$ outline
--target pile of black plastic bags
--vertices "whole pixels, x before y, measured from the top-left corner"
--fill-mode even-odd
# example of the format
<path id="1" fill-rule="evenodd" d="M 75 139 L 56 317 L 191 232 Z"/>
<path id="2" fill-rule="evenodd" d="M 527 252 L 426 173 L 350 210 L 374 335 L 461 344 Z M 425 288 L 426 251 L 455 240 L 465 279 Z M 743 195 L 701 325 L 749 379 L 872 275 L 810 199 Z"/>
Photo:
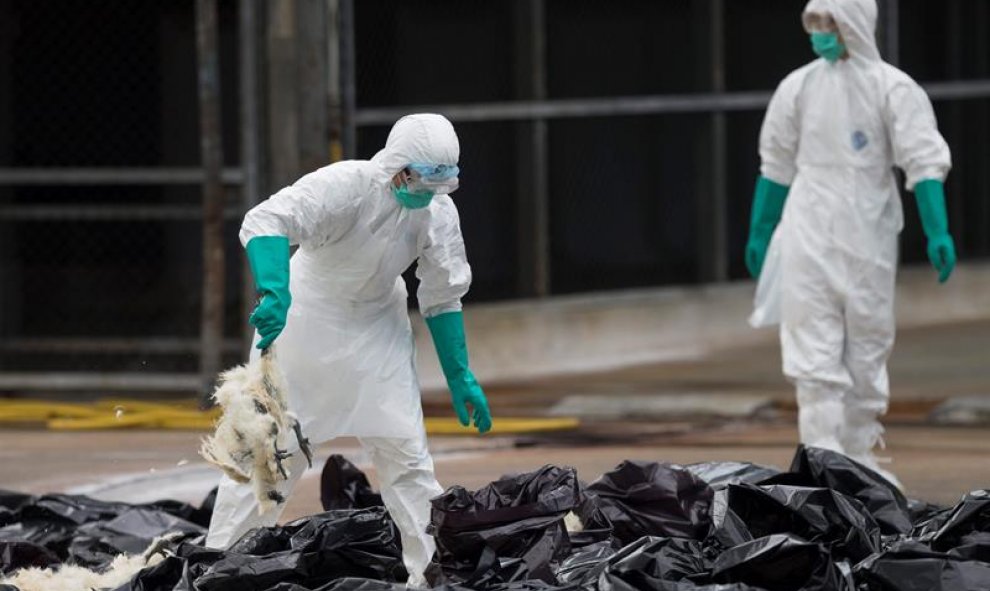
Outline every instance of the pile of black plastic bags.
<path id="1" fill-rule="evenodd" d="M 451 590 L 520 591 L 986 591 L 990 590 L 990 491 L 973 491 L 950 509 L 909 500 L 878 475 L 837 453 L 800 446 L 787 473 L 746 463 L 709 463 L 684 466 L 653 462 L 626 461 L 588 485 L 569 467 L 547 466 L 525 474 L 508 475 L 474 492 L 455 485 L 433 500 L 431 527 L 438 549 L 426 575 L 432 586 Z M 401 591 L 406 578 L 398 531 L 362 472 L 340 456 L 332 456 L 323 469 L 321 499 L 326 512 L 276 527 L 252 530 L 226 552 L 202 547 L 212 499 L 197 508 L 173 500 L 134 506 L 66 495 L 31 496 L 0 491 L 0 575 L 30 566 L 48 567 L 66 563 L 101 569 L 120 553 L 142 553 L 158 535 L 180 532 L 165 550 L 165 559 L 142 570 L 116 591 Z"/>

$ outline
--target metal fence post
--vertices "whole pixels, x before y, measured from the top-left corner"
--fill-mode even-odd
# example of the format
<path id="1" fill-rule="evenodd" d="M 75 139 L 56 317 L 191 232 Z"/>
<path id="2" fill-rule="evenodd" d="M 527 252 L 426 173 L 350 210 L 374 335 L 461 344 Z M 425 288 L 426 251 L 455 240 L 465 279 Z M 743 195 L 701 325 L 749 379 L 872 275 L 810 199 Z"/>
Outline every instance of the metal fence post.
<path id="1" fill-rule="evenodd" d="M 522 295 L 544 297 L 551 293 L 550 251 L 548 122 L 542 118 L 535 119 L 518 126 L 517 149 L 517 165 L 520 172 L 517 194 L 518 228 L 517 258 L 520 269 L 517 291 Z M 521 99 L 542 101 L 547 98 L 546 63 L 546 12 L 544 0 L 516 0 L 516 25 L 519 29 L 517 37 L 515 67 Z"/>
<path id="2" fill-rule="evenodd" d="M 239 37 L 240 131 L 241 167 L 243 171 L 242 206 L 245 213 L 260 201 L 260 164 L 258 58 L 258 12 L 256 0 L 241 0 L 239 4 Z M 247 323 L 248 314 L 254 305 L 255 295 L 254 282 L 245 259 L 242 263 L 243 290 L 242 323 L 244 331 L 243 348 L 247 353 L 251 345 L 253 330 Z"/>
<path id="3" fill-rule="evenodd" d="M 196 0 L 196 27 L 201 158 L 205 174 L 203 186 L 203 273 L 200 347 L 200 372 L 204 395 L 209 392 L 221 365 L 223 328 L 224 277 L 223 215 L 224 205 L 224 192 L 221 175 L 223 163 L 220 111 L 217 5 L 216 0 Z"/>
<path id="4" fill-rule="evenodd" d="M 357 157 L 356 86 L 355 14 L 354 0 L 340 0 L 339 8 L 340 38 L 340 82 L 342 103 L 341 114 L 342 123 L 341 138 L 344 159 L 352 159 Z"/>

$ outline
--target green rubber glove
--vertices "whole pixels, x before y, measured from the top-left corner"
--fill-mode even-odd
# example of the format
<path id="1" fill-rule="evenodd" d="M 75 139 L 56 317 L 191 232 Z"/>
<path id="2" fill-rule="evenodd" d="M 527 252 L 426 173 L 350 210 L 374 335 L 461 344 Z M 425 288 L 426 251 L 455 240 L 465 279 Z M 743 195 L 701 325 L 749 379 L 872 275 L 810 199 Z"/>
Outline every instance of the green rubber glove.
<path id="1" fill-rule="evenodd" d="M 289 290 L 289 268 L 290 248 L 289 239 L 284 236 L 256 236 L 249 241 L 246 247 L 247 255 L 257 291 L 262 298 L 249 318 L 249 322 L 256 327 L 261 338 L 256 347 L 263 350 L 268 348 L 285 327 L 288 309 L 291 304 L 291 296 Z"/>
<path id="2" fill-rule="evenodd" d="M 790 187 L 776 183 L 761 175 L 758 180 L 755 188 L 751 216 L 749 238 L 746 246 L 745 257 L 746 266 L 752 277 L 758 278 L 760 274 L 767 252 L 772 235 L 781 217 L 785 201 Z"/>
<path id="3" fill-rule="evenodd" d="M 933 179 L 929 179 L 917 183 L 915 187 L 915 194 L 924 231 L 928 239 L 927 254 L 932 264 L 939 274 L 939 283 L 947 281 L 953 270 L 956 262 L 956 254 L 953 240 L 948 231 L 948 223 L 943 182 Z"/>
<path id="4" fill-rule="evenodd" d="M 472 407 L 474 424 L 480 434 L 490 430 L 492 422 L 488 404 L 484 393 L 468 366 L 468 357 L 462 311 L 445 313 L 424 319 L 431 333 L 441 366 L 450 390 L 454 409 L 461 424 L 465 426 L 470 426 L 468 404 Z"/>

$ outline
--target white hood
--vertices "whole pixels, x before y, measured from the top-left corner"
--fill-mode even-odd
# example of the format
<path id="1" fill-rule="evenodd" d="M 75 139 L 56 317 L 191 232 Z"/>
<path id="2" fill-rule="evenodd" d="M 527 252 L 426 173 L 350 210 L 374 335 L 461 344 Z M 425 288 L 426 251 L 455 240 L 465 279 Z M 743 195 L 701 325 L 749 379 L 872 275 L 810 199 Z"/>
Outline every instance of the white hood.
<path id="1" fill-rule="evenodd" d="M 809 0 L 804 12 L 829 13 L 835 19 L 851 58 L 857 60 L 880 61 L 881 57 L 877 47 L 875 35 L 878 15 L 878 9 L 876 0 Z"/>
<path id="2" fill-rule="evenodd" d="M 372 161 L 378 164 L 391 176 L 397 173 L 411 163 L 419 163 L 457 165 L 459 157 L 459 140 L 450 121 L 439 114 L 413 114 L 402 117 L 394 124 L 387 139 L 385 147 L 374 156 Z"/>

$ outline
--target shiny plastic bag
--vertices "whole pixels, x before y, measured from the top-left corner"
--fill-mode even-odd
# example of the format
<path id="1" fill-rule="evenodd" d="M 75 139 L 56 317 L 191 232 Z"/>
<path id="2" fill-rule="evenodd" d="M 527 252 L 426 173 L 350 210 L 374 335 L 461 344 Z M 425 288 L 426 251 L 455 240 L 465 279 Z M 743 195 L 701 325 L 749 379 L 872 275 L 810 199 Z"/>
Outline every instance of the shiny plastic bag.
<path id="1" fill-rule="evenodd" d="M 646 536 L 684 537 L 701 540 L 707 536 L 711 528 L 711 509 L 714 491 L 707 484 L 685 468 L 674 464 L 626 460 L 587 487 L 587 493 L 595 497 L 601 510 L 613 527 L 613 535 L 623 546 Z"/>
<path id="2" fill-rule="evenodd" d="M 801 479 L 808 485 L 832 489 L 859 500 L 873 516 L 884 535 L 906 534 L 912 531 L 912 522 L 907 500 L 901 492 L 880 475 L 854 461 L 842 454 L 825 449 L 799 446 L 790 468 L 791 476 L 796 476 Z M 785 483 L 794 483 L 793 479 Z"/>
<path id="3" fill-rule="evenodd" d="M 352 463 L 339 454 L 334 454 L 328 458 L 321 473 L 320 490 L 321 502 L 324 510 L 349 509 L 358 509 L 384 505 L 380 494 L 373 490 L 365 474 Z"/>
<path id="4" fill-rule="evenodd" d="M 429 530 L 436 538 L 437 550 L 433 562 L 427 570 L 427 579 L 434 585 L 444 583 L 483 587 L 527 579 L 537 579 L 550 583 L 556 583 L 554 571 L 561 560 L 569 554 L 570 542 L 564 523 L 564 515 L 576 508 L 581 498 L 576 472 L 571 468 L 545 466 L 535 472 L 505 477 L 473 492 L 456 485 L 431 501 L 432 512 Z"/>
<path id="5" fill-rule="evenodd" d="M 848 586 L 838 569 L 834 565 L 829 554 L 821 545 L 809 542 L 788 534 L 776 534 L 751 541 L 725 551 L 715 560 L 712 570 L 713 581 L 724 583 L 743 583 L 770 591 L 848 591 Z"/>
<path id="6" fill-rule="evenodd" d="M 728 486 L 728 509 L 743 523 L 752 538 L 760 538 L 775 534 L 794 534 L 807 541 L 821 543 L 829 550 L 835 559 L 848 559 L 855 563 L 880 550 L 880 528 L 872 517 L 858 501 L 829 489 L 778 485 L 760 486 L 749 484 Z"/>

